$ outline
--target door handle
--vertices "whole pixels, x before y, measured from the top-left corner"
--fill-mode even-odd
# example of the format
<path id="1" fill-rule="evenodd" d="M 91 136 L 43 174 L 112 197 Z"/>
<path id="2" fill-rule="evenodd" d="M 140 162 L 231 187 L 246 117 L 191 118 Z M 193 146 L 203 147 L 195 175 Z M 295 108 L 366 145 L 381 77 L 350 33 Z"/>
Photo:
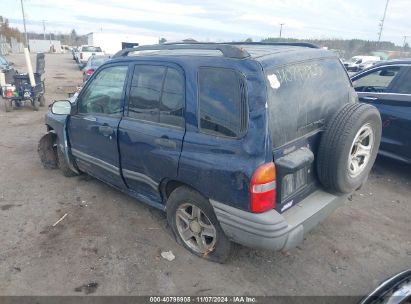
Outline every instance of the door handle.
<path id="1" fill-rule="evenodd" d="M 99 131 L 102 135 L 107 137 L 112 135 L 113 133 L 113 128 L 106 124 L 102 124 L 104 125 L 98 127 Z"/>
<path id="2" fill-rule="evenodd" d="M 175 149 L 176 147 L 177 146 L 175 141 L 171 140 L 166 136 L 163 137 L 159 138 L 158 138 L 154 140 L 155 143 L 161 146 L 163 146 L 169 148 Z"/>
<path id="3" fill-rule="evenodd" d="M 367 101 L 375 101 L 379 99 L 377 97 L 365 96 L 363 97 L 359 98 Z"/>

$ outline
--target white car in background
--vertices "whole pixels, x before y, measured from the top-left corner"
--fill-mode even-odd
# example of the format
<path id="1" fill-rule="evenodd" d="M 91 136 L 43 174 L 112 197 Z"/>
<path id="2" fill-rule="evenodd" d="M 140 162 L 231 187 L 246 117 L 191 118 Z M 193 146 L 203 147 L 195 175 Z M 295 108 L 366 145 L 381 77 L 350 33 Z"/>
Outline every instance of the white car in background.
<path id="1" fill-rule="evenodd" d="M 371 67 L 378 63 L 379 63 L 383 62 L 380 60 L 376 61 L 370 61 L 363 63 L 362 62 L 359 66 L 359 70 L 361 71 L 363 70 Z"/>
<path id="2" fill-rule="evenodd" d="M 379 61 L 382 59 L 378 56 L 365 56 L 361 55 L 359 56 L 353 56 L 349 61 L 345 62 L 344 61 L 344 65 L 347 70 L 347 71 L 351 71 L 356 72 L 360 70 L 360 65 L 363 64 L 370 62 L 374 62 Z"/>
<path id="3" fill-rule="evenodd" d="M 94 55 L 98 56 L 99 55 L 104 55 L 104 53 L 101 48 L 97 46 L 83 45 L 79 48 L 78 53 L 78 62 L 81 70 L 85 65 L 86 65 L 89 58 Z"/>

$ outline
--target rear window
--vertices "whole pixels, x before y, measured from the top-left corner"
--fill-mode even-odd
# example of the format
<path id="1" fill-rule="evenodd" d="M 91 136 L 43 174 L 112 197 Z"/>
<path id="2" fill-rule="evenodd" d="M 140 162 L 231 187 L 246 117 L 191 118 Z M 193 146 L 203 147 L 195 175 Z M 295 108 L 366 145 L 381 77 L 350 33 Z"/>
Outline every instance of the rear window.
<path id="1" fill-rule="evenodd" d="M 328 119 L 342 106 L 348 102 L 350 96 L 351 84 L 345 71 L 338 59 L 334 58 L 327 58 L 319 60 L 312 60 L 289 65 L 266 69 L 268 100 L 268 105 L 269 121 L 274 148 L 279 147 L 295 139 L 313 131 L 321 128 Z"/>
<path id="2" fill-rule="evenodd" d="M 240 137 L 246 128 L 247 119 L 245 93 L 245 83 L 243 77 L 237 71 L 229 69 L 205 67 L 199 69 L 199 113 L 200 119 L 199 126 L 202 132 L 209 133 L 219 136 L 230 137 Z"/>
<path id="3" fill-rule="evenodd" d="M 102 52 L 100 47 L 86 46 L 88 47 L 82 47 L 82 52 Z"/>

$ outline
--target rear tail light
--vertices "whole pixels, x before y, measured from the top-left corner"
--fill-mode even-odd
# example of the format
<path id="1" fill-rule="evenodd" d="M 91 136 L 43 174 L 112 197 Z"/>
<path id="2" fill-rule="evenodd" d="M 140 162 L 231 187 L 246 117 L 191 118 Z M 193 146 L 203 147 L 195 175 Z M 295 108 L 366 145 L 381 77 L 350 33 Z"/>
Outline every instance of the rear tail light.
<path id="1" fill-rule="evenodd" d="M 254 173 L 251 180 L 250 189 L 250 206 L 251 212 L 255 213 L 259 213 L 267 211 L 275 208 L 276 192 L 276 171 L 274 163 L 270 162 L 262 165 L 257 168 Z"/>
<path id="2" fill-rule="evenodd" d="M 81 51 L 80 55 L 80 59 L 83 59 L 83 53 Z"/>
<path id="3" fill-rule="evenodd" d="M 94 69 L 89 69 L 86 71 L 86 75 L 90 76 L 94 73 Z"/>

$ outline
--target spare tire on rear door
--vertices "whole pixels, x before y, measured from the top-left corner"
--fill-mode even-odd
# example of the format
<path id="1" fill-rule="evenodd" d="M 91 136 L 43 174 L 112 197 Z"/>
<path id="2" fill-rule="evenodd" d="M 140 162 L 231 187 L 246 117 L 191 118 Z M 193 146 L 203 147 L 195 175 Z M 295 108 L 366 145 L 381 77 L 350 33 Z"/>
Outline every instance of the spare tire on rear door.
<path id="1" fill-rule="evenodd" d="M 327 124 L 326 130 L 322 136 L 317 156 L 317 171 L 319 180 L 326 189 L 332 192 L 343 193 L 349 193 L 359 188 L 366 180 L 376 158 L 381 138 L 381 120 L 379 112 L 376 108 L 370 105 L 358 103 L 346 104 L 342 109 L 340 109 L 337 113 Z"/>

